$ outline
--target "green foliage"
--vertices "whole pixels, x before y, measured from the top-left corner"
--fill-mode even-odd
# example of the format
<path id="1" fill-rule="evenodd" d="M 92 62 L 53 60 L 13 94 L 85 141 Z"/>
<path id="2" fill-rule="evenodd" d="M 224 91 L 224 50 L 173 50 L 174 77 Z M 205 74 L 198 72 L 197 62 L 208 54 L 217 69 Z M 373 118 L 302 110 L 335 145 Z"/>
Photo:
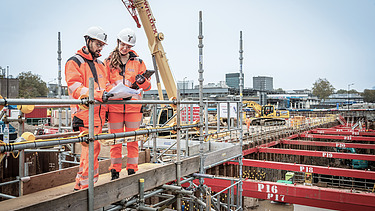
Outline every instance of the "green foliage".
<path id="1" fill-rule="evenodd" d="M 25 98 L 34 98 L 40 96 L 47 96 L 48 90 L 48 89 L 45 82 L 41 79 L 39 75 L 35 74 L 34 74 L 30 71 L 26 72 L 22 72 L 18 75 L 19 83 L 19 96 Z"/>
<path id="2" fill-rule="evenodd" d="M 350 94 L 358 94 L 360 92 L 356 91 L 358 90 L 353 89 L 349 90 L 348 94 L 349 93 Z"/>
<path id="3" fill-rule="evenodd" d="M 276 92 L 281 93 L 285 93 L 285 91 L 281 88 L 277 88 L 279 89 L 275 89 Z"/>
<path id="4" fill-rule="evenodd" d="M 341 89 L 339 90 L 335 93 L 340 94 L 349 94 L 347 93 L 352 94 L 358 94 L 359 92 L 357 90 L 353 89 L 349 90 L 349 93 L 347 90 Z"/>
<path id="5" fill-rule="evenodd" d="M 330 83 L 327 79 L 324 78 L 324 79 L 319 78 L 313 85 L 312 92 L 313 90 L 313 95 L 317 96 L 319 99 L 323 99 L 324 100 L 333 93 L 335 89 Z"/>
<path id="6" fill-rule="evenodd" d="M 375 103 L 375 90 L 373 90 L 365 89 L 363 93 L 362 92 L 363 99 L 364 97 L 364 102 Z"/>
<path id="7" fill-rule="evenodd" d="M 335 93 L 340 94 L 347 94 L 347 90 L 341 89 L 340 89 Z"/>

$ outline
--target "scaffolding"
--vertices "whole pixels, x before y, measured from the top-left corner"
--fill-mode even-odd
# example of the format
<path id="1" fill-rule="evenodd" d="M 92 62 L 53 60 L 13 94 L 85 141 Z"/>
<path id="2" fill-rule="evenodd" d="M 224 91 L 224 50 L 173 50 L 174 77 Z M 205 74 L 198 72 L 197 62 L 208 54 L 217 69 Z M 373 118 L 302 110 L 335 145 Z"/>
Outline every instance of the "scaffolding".
<path id="1" fill-rule="evenodd" d="M 203 45 L 202 12 L 199 12 L 199 23 L 199 102 L 191 101 L 181 101 L 178 90 L 177 100 L 169 100 L 108 101 L 107 104 L 148 104 L 153 105 L 153 110 L 156 111 L 156 105 L 167 104 L 176 105 L 176 124 L 171 126 L 157 126 L 153 120 L 153 127 L 147 127 L 136 131 L 111 134 L 94 134 L 94 105 L 101 103 L 94 100 L 94 78 L 89 78 L 89 98 L 80 100 L 70 99 L 51 100 L 47 99 L 0 99 L 0 105 L 57 105 L 59 109 L 59 129 L 61 133 L 61 105 L 71 105 L 84 104 L 88 105 L 89 115 L 89 135 L 78 135 L 72 132 L 70 137 L 55 137 L 27 141 L 20 136 L 24 131 L 23 127 L 25 119 L 21 112 L 17 120 L 5 118 L 5 122 L 13 121 L 19 121 L 19 136 L 14 142 L 4 142 L 0 147 L 0 153 L 18 153 L 19 159 L 19 175 L 16 180 L 0 184 L 1 186 L 19 182 L 19 197 L 12 196 L 0 193 L 0 197 L 11 199 L 1 202 L 1 208 L 10 209 L 45 209 L 51 207 L 56 210 L 62 210 L 68 208 L 94 210 L 100 208 L 108 210 L 118 210 L 128 207 L 140 210 L 157 210 L 173 204 L 173 208 L 180 210 L 184 207 L 192 209 L 196 207 L 200 210 L 220 210 L 224 207 L 228 210 L 242 210 L 242 174 L 238 179 L 218 178 L 232 181 L 231 185 L 212 195 L 210 188 L 204 184 L 205 178 L 215 178 L 205 173 L 206 169 L 229 161 L 238 162 L 242 167 L 242 109 L 236 109 L 237 125 L 233 124 L 229 108 L 231 103 L 236 104 L 237 108 L 242 108 L 242 89 L 240 96 L 240 101 L 227 101 L 227 119 L 228 123 L 226 128 L 221 127 L 220 116 L 218 112 L 216 131 L 210 134 L 208 123 L 208 104 L 216 102 L 203 101 Z M 65 159 L 68 154 L 75 154 L 73 143 L 87 142 L 89 146 L 89 189 L 74 192 L 61 189 L 61 195 L 54 193 L 55 197 L 49 197 L 50 191 L 40 191 L 23 196 L 23 184 L 31 179 L 24 174 L 25 170 L 24 154 L 26 150 L 31 150 L 55 152 L 59 152 L 59 169 L 62 169 L 62 162 L 69 162 Z M 137 136 L 148 136 L 149 143 L 152 139 L 151 155 L 153 165 L 146 165 L 146 169 L 134 175 L 94 186 L 94 140 L 109 140 L 116 139 L 120 142 L 138 141 Z M 199 121 L 185 124 L 181 124 L 181 107 L 183 105 L 199 104 Z M 172 132 L 176 134 L 176 141 L 168 147 L 161 149 L 164 147 L 157 138 L 159 132 Z M 213 135 L 229 134 L 229 140 L 239 140 L 239 144 L 227 143 L 217 143 L 210 140 Z M 156 204 L 147 205 L 144 200 L 152 196 L 157 196 L 164 199 Z M 198 139 L 197 143 L 189 139 L 189 131 L 198 130 L 200 132 L 195 135 Z M 242 74 L 242 32 L 240 34 L 240 70 Z M 223 203 L 218 197 L 226 191 L 228 195 L 228 203 Z M 186 136 L 185 144 L 185 152 L 182 151 L 181 139 L 182 135 Z M 37 195 L 48 199 L 37 202 L 31 200 Z M 70 145 L 68 149 L 74 151 L 68 153 L 62 150 L 64 145 Z M 61 61 L 59 48 L 59 80 L 61 77 Z M 58 149 L 41 149 L 42 147 L 58 146 Z M 156 120 L 156 112 L 153 112 L 153 119 Z M 166 154 L 174 149 L 176 153 Z M 69 200 L 77 197 L 83 200 Z M 234 131 L 237 137 L 231 136 Z M 243 84 L 243 78 L 241 78 L 241 88 Z M 152 175 L 158 179 L 151 179 Z M 108 197 L 101 197 L 104 193 Z M 144 147 L 143 140 L 140 144 Z M 107 198 L 101 200 L 97 198 Z"/>

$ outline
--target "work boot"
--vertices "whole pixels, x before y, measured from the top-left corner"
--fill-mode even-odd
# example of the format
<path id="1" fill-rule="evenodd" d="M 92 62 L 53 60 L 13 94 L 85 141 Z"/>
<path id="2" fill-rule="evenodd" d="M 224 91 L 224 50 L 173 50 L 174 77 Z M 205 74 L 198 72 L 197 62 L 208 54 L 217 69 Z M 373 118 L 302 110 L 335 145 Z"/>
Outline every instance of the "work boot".
<path id="1" fill-rule="evenodd" d="M 111 180 L 114 180 L 119 178 L 119 171 L 118 173 L 115 169 L 111 169 Z"/>
<path id="2" fill-rule="evenodd" d="M 135 173 L 134 169 L 127 169 L 128 173 L 128 175 L 130 175 L 135 174 Z"/>

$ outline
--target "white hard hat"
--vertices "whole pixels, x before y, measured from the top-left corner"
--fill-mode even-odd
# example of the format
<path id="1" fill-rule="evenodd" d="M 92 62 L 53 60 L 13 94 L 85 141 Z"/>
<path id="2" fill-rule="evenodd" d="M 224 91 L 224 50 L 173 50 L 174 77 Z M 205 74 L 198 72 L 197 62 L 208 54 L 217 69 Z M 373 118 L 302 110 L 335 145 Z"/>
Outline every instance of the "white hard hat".
<path id="1" fill-rule="evenodd" d="M 107 43 L 107 35 L 102 28 L 101 28 L 97 26 L 92 26 L 94 27 L 90 27 L 87 31 L 84 36 L 86 37 L 87 36 L 93 39 L 95 39 L 105 43 L 106 45 Z"/>
<path id="2" fill-rule="evenodd" d="M 134 46 L 135 46 L 136 41 L 136 37 L 135 33 L 132 29 L 128 28 L 125 28 L 123 29 L 118 33 L 117 38 L 122 42 L 129 45 Z"/>

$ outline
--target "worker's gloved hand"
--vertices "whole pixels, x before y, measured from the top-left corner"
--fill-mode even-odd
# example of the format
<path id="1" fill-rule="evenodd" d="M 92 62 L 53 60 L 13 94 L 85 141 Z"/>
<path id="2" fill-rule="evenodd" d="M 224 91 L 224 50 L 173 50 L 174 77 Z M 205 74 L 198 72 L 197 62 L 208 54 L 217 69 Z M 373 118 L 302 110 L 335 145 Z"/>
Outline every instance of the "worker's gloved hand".
<path id="1" fill-rule="evenodd" d="M 103 102 L 107 102 L 109 98 L 114 96 L 114 94 L 113 93 L 109 93 L 105 91 L 103 93 L 102 100 Z"/>
<path id="2" fill-rule="evenodd" d="M 136 75 L 135 79 L 138 84 L 143 84 L 145 81 L 146 80 L 144 76 L 140 74 L 139 74 L 137 75 Z"/>

